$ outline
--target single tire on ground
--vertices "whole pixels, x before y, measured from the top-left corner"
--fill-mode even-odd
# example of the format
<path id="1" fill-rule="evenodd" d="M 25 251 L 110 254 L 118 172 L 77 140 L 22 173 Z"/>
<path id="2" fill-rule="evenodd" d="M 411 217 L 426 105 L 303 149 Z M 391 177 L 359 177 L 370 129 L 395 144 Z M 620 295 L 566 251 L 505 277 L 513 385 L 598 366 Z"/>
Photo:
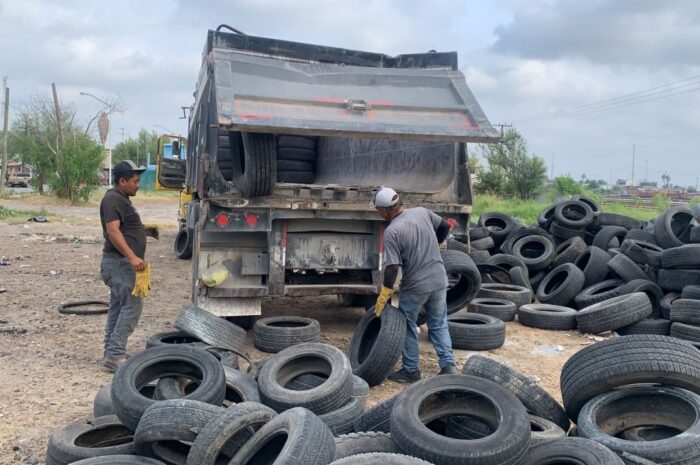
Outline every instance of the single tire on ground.
<path id="1" fill-rule="evenodd" d="M 576 328 L 576 310 L 568 307 L 538 303 L 525 305 L 519 308 L 517 312 L 519 322 L 524 325 L 535 328 L 550 330 L 570 330 Z"/>
<path id="2" fill-rule="evenodd" d="M 451 339 L 453 348 L 464 350 L 491 350 L 500 347 L 504 344 L 505 340 L 506 327 L 504 322 L 498 318 L 487 315 L 468 313 L 464 313 L 451 316 L 448 319 L 448 329 Z"/>
<path id="3" fill-rule="evenodd" d="M 87 422 L 77 422 L 69 424 L 57 430 L 50 436 L 47 449 L 47 465 L 66 465 L 84 459 L 95 457 L 122 454 L 130 454 L 134 453 L 133 434 L 132 430 L 128 428 L 114 415 L 110 415 L 96 418 Z"/>
<path id="4" fill-rule="evenodd" d="M 109 307 L 109 303 L 105 301 L 93 300 L 87 300 L 85 301 L 79 301 L 59 304 L 58 308 L 58 312 L 62 314 L 77 315 L 92 315 L 107 314 Z"/>
<path id="5" fill-rule="evenodd" d="M 290 346 L 307 342 L 319 342 L 321 330 L 319 322 L 317 320 L 309 318 L 292 316 L 279 316 L 273 317 L 262 318 L 256 321 L 254 328 L 254 346 L 261 351 L 271 353 L 276 353 Z"/>
<path id="6" fill-rule="evenodd" d="M 477 298 L 472 301 L 468 306 L 468 310 L 469 312 L 493 316 L 503 321 L 512 321 L 515 317 L 517 309 L 515 303 L 501 299 Z"/>
<path id="7" fill-rule="evenodd" d="M 177 317 L 174 326 L 178 329 L 198 338 L 203 341 L 213 346 L 240 352 L 245 342 L 246 334 L 245 330 L 203 309 L 193 305 L 185 305 Z"/>
<path id="8" fill-rule="evenodd" d="M 652 316 L 653 309 L 650 301 L 647 295 L 642 292 L 638 292 L 613 298 L 593 305 L 580 310 L 576 315 L 577 326 L 580 331 L 591 333 L 600 333 L 615 330 L 632 324 Z"/>

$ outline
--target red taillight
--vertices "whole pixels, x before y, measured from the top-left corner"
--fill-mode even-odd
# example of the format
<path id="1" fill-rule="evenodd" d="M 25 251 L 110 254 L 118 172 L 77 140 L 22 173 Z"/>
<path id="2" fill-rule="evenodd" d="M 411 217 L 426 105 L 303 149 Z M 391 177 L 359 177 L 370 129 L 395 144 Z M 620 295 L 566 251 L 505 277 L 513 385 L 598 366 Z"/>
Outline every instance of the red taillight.
<path id="1" fill-rule="evenodd" d="M 230 218 L 228 214 L 224 213 L 219 213 L 215 218 L 215 223 L 219 228 L 223 228 L 229 225 L 230 221 Z"/>
<path id="2" fill-rule="evenodd" d="M 252 227 L 258 224 L 258 219 L 256 215 L 250 213 L 246 215 L 245 220 L 245 221 L 247 225 Z"/>
<path id="3" fill-rule="evenodd" d="M 451 230 L 455 228 L 458 224 L 458 222 L 453 218 L 449 218 L 445 221 L 449 224 Z"/>

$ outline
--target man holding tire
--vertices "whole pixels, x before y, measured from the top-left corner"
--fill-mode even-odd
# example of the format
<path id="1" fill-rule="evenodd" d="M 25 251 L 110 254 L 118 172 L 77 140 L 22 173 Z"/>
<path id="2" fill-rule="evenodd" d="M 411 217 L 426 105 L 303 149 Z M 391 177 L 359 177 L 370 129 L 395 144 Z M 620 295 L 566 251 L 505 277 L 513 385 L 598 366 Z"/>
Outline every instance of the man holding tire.
<path id="1" fill-rule="evenodd" d="M 450 336 L 448 331 L 446 294 L 448 283 L 444 265 L 438 246 L 449 235 L 450 225 L 436 214 L 422 207 L 405 209 L 397 193 L 392 188 L 382 187 L 375 194 L 373 205 L 382 218 L 390 222 L 384 233 L 384 260 L 385 264 L 382 288 L 375 305 L 375 315 L 379 317 L 393 294 L 399 266 L 403 269 L 399 309 L 406 317 L 406 337 L 402 355 L 403 368 L 387 377 L 394 382 L 413 383 L 423 378 L 419 367 L 419 352 L 417 320 L 421 308 L 425 308 L 429 337 L 439 358 L 440 374 L 457 374 Z"/>
<path id="2" fill-rule="evenodd" d="M 101 276 L 104 282 L 110 289 L 110 301 L 105 329 L 103 362 L 105 369 L 114 372 L 126 361 L 126 347 L 128 338 L 133 332 L 139 321 L 143 305 L 143 298 L 132 295 L 136 278 L 136 272 L 145 270 L 146 229 L 130 199 L 139 189 L 140 176 L 146 169 L 138 166 L 131 160 L 126 160 L 115 165 L 112 171 L 113 175 L 114 187 L 105 194 L 100 205 L 100 215 L 105 242 L 101 264 Z"/>

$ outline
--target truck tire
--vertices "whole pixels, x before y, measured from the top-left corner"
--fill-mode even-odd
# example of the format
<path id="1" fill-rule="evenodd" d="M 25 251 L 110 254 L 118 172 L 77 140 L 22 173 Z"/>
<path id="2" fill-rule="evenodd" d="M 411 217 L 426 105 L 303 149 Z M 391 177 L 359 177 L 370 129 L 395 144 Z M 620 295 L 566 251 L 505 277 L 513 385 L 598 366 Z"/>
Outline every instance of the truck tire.
<path id="1" fill-rule="evenodd" d="M 649 277 L 632 259 L 621 253 L 611 258 L 611 259 L 608 263 L 608 267 L 614 275 L 620 278 L 624 281 L 641 280 L 645 280 Z"/>
<path id="2" fill-rule="evenodd" d="M 184 443 L 192 443 L 197 436 L 198 432 L 210 422 L 225 412 L 223 408 L 196 401 L 180 399 L 176 400 L 165 400 L 152 405 L 146 409 L 134 434 L 134 444 L 137 452 L 170 463 L 181 465 L 185 465 L 189 448 L 183 449 L 171 446 L 177 442 Z"/>
<path id="3" fill-rule="evenodd" d="M 411 456 L 394 453 L 387 453 L 375 452 L 373 453 L 364 453 L 348 457 L 332 462 L 331 465 L 431 465 L 431 464 L 423 460 Z"/>
<path id="4" fill-rule="evenodd" d="M 245 342 L 246 334 L 245 330 L 226 320 L 196 306 L 188 304 L 184 306 L 178 315 L 174 324 L 176 328 L 196 337 L 205 342 L 215 347 L 219 347 L 238 352 L 241 351 Z"/>
<path id="5" fill-rule="evenodd" d="M 349 360 L 340 350 L 330 345 L 318 343 L 303 343 L 287 348 L 270 358 L 263 367 L 258 377 L 258 385 L 262 402 L 276 411 L 281 412 L 296 407 L 304 407 L 319 415 L 338 409 L 347 403 L 351 396 L 352 384 L 352 371 Z M 322 385 L 310 390 L 296 391 L 284 387 L 287 383 L 298 376 L 309 373 L 318 374 L 328 377 Z"/>
<path id="6" fill-rule="evenodd" d="M 124 425 L 115 415 L 99 417 L 87 422 L 75 422 L 58 429 L 49 438 L 47 450 L 47 465 L 67 465 L 83 459 L 102 456 L 133 453 L 134 449 L 132 430 Z"/>
<path id="7" fill-rule="evenodd" d="M 623 227 L 617 226 L 604 226 L 595 236 L 592 245 L 601 249 L 607 251 L 611 248 L 618 247 L 622 244 L 628 231 L 628 230 Z"/>
<path id="8" fill-rule="evenodd" d="M 232 150 L 232 183 L 241 193 L 245 197 L 262 197 L 270 194 L 274 185 L 276 168 L 276 148 L 273 134 L 253 133 L 240 133 L 243 150 Z"/>
<path id="9" fill-rule="evenodd" d="M 598 443 L 584 438 L 574 437 L 568 437 L 540 444 L 530 449 L 526 458 L 521 464 L 526 465 L 557 464 L 608 465 L 625 465 L 621 458 L 608 448 Z"/>
<path id="10" fill-rule="evenodd" d="M 512 321 L 515 317 L 517 308 L 515 303 L 501 299 L 477 298 L 472 301 L 468 306 L 468 312 L 487 315 L 495 317 L 503 321 Z"/>
<path id="11" fill-rule="evenodd" d="M 464 364 L 462 373 L 487 379 L 509 390 L 523 403 L 528 412 L 553 422 L 564 430 L 568 430 L 570 423 L 569 418 L 561 405 L 534 381 L 521 373 L 501 363 L 483 356 L 473 355 Z"/>
<path id="12" fill-rule="evenodd" d="M 519 464 L 527 452 L 530 435 L 530 426 L 525 408 L 513 394 L 494 382 L 473 376 L 457 375 L 444 375 L 421 381 L 410 386 L 401 394 L 394 405 L 391 416 L 391 432 L 393 440 L 403 452 L 433 463 L 473 465 L 488 463 L 507 465 Z M 499 412 L 508 412 L 508 415 L 498 415 L 495 431 L 489 436 L 476 440 L 457 440 L 433 433 L 426 425 L 433 419 L 458 415 L 468 415 L 483 402 Z M 430 397 L 437 397 L 443 392 L 456 396 L 463 402 L 439 402 L 426 416 L 419 416 L 419 411 L 425 400 Z M 474 396 L 472 402 L 459 395 L 464 396 Z"/>
<path id="13" fill-rule="evenodd" d="M 187 260 L 192 259 L 192 254 L 194 233 L 191 229 L 186 227 L 183 227 L 179 229 L 174 242 L 174 254 L 178 259 Z"/>
<path id="14" fill-rule="evenodd" d="M 548 330 L 570 330 L 576 328 L 576 310 L 568 307 L 544 304 L 527 304 L 519 308 L 517 312 L 519 322 L 524 325 L 530 327 Z"/>
<path id="15" fill-rule="evenodd" d="M 583 202 L 575 200 L 570 200 L 557 203 L 554 214 L 554 221 L 563 226 L 574 229 L 582 229 L 589 225 L 594 220 L 593 212 L 590 206 Z"/>
<path id="16" fill-rule="evenodd" d="M 278 135 L 277 142 L 278 150 L 285 149 L 302 149 L 316 151 L 317 141 L 318 137 L 308 136 L 286 135 Z"/>
<path id="17" fill-rule="evenodd" d="M 330 463 L 335 453 L 335 444 L 333 435 L 326 425 L 315 415 L 307 409 L 298 407 L 286 411 L 278 415 L 261 427 L 242 447 L 230 461 L 228 465 L 254 465 L 263 463 L 279 465 L 326 465 Z"/>
<path id="18" fill-rule="evenodd" d="M 670 333 L 671 322 L 664 319 L 645 319 L 621 328 L 615 331 L 620 335 L 649 334 L 666 335 L 667 337 Z"/>
<path id="19" fill-rule="evenodd" d="M 277 171 L 277 181 L 282 183 L 303 184 L 313 184 L 315 177 L 314 172 L 307 172 L 285 171 Z"/>
<path id="20" fill-rule="evenodd" d="M 367 311 L 355 328 L 348 350 L 348 355 L 352 368 L 353 374 L 363 379 L 371 386 L 379 385 L 390 374 L 401 355 L 405 341 L 407 326 L 405 316 L 395 308 L 389 306 L 382 313 L 380 318 L 375 317 L 373 307 Z"/>
<path id="21" fill-rule="evenodd" d="M 579 269 L 575 264 L 567 263 L 556 268 L 549 273 L 538 286 L 536 294 L 537 301 L 553 305 L 568 306 L 574 302 L 574 298 L 580 293 L 584 286 L 585 278 L 584 272 Z"/>
<path id="22" fill-rule="evenodd" d="M 662 264 L 662 255 L 663 249 L 655 244 L 648 242 L 626 238 L 622 243 L 620 247 L 620 252 L 624 254 L 638 264 L 649 265 L 656 268 L 660 268 Z"/>
<path id="23" fill-rule="evenodd" d="M 658 271 L 658 277 L 657 282 L 660 287 L 665 290 L 682 292 L 683 288 L 689 285 L 700 285 L 700 269 L 692 270 L 672 270 L 662 269 Z"/>
<path id="24" fill-rule="evenodd" d="M 571 357 L 564 365 L 561 372 L 560 384 L 564 406 L 570 418 L 577 418 L 582 406 L 593 397 L 618 387 L 644 383 L 653 383 L 674 385 L 700 394 L 700 351 L 690 344 L 671 337 L 655 335 L 634 335 L 614 338 L 585 347 Z"/>
<path id="25" fill-rule="evenodd" d="M 650 317 L 653 311 L 651 303 L 647 295 L 642 292 L 638 292 L 613 298 L 593 305 L 580 310 L 576 315 L 577 326 L 580 331 L 590 333 L 601 333 L 618 329 Z"/>
<path id="26" fill-rule="evenodd" d="M 505 300 L 514 303 L 516 307 L 516 309 L 532 302 L 532 294 L 529 288 L 518 286 L 512 284 L 484 283 L 476 296 L 481 299 L 496 299 Z"/>
<path id="27" fill-rule="evenodd" d="M 623 290 L 624 282 L 618 279 L 609 279 L 592 285 L 582 290 L 575 298 L 576 308 L 581 309 L 589 306 L 624 294 Z"/>
<path id="28" fill-rule="evenodd" d="M 452 286 L 448 287 L 446 295 L 447 305 L 447 313 L 452 314 L 464 308 L 477 294 L 481 285 L 481 275 L 478 269 L 470 257 L 466 254 L 453 250 L 441 251 L 441 254 L 447 275 L 458 277 L 457 282 Z"/>
<path id="29" fill-rule="evenodd" d="M 277 163 L 277 167 L 278 171 L 293 172 L 315 172 L 315 164 L 311 162 L 280 159 L 278 159 Z"/>
<path id="30" fill-rule="evenodd" d="M 277 154 L 278 162 L 283 160 L 296 161 L 311 163 L 317 163 L 317 153 L 315 149 L 298 148 L 288 147 L 278 147 Z"/>
<path id="31" fill-rule="evenodd" d="M 553 241 L 545 236 L 525 236 L 514 243 L 512 254 L 517 257 L 520 258 L 527 267 L 530 272 L 535 272 L 547 268 L 555 257 L 556 249 Z"/>
<path id="32" fill-rule="evenodd" d="M 356 421 L 354 426 L 355 432 L 381 432 L 390 433 L 390 417 L 393 406 L 398 396 L 398 395 L 385 400 L 372 408 L 364 412 Z"/>
<path id="33" fill-rule="evenodd" d="M 700 397 L 683 389 L 671 386 L 635 386 L 602 394 L 585 403 L 579 415 L 577 425 L 580 435 L 603 445 L 617 453 L 627 452 L 662 464 L 693 465 L 700 462 L 700 443 L 697 439 L 700 435 L 700 423 L 697 419 L 697 415 L 700 410 Z M 676 430 L 677 434 L 664 439 L 648 441 L 634 441 L 614 437 L 625 429 L 649 425 L 656 425 Z M 655 405 L 653 410 L 648 410 L 648 405 Z M 619 405 L 625 405 L 624 410 L 619 410 Z M 600 423 L 602 418 L 606 419 L 604 424 Z"/>
<path id="34" fill-rule="evenodd" d="M 255 323 L 254 330 L 254 346 L 261 351 L 271 353 L 276 353 L 290 346 L 307 342 L 319 342 L 321 330 L 319 322 L 315 319 L 291 316 L 281 316 L 277 317 L 269 317 L 260 319 Z"/>
<path id="35" fill-rule="evenodd" d="M 555 250 L 555 256 L 551 264 L 553 268 L 566 263 L 572 263 L 586 250 L 587 246 L 584 240 L 579 237 L 574 237 L 567 240 L 558 245 Z"/>
<path id="36" fill-rule="evenodd" d="M 574 263 L 584 274 L 585 278 L 584 287 L 588 287 L 605 280 L 609 272 L 607 265 L 608 261 L 612 258 L 608 252 L 598 247 L 590 246 L 578 257 Z"/>
<path id="37" fill-rule="evenodd" d="M 491 350 L 502 346 L 505 341 L 506 327 L 504 322 L 497 318 L 487 315 L 483 315 L 472 313 L 464 313 L 451 316 L 448 319 L 448 329 L 451 339 L 453 348 L 464 350 Z"/>
<path id="38" fill-rule="evenodd" d="M 679 247 L 690 242 L 690 230 L 693 220 L 693 215 L 690 209 L 679 207 L 672 207 L 659 216 L 654 224 L 654 233 L 657 239 L 658 244 L 665 249 Z"/>
<path id="39" fill-rule="evenodd" d="M 115 374 L 112 381 L 111 395 L 115 412 L 124 425 L 131 429 L 135 430 L 146 408 L 158 401 L 145 396 L 139 391 L 145 384 L 162 376 L 180 376 L 193 377 L 192 373 L 198 373 L 201 378 L 196 380 L 199 384 L 195 390 L 187 396 L 187 400 L 196 400 L 218 406 L 222 404 L 225 393 L 225 378 L 222 366 L 214 356 L 204 351 L 182 346 L 165 346 L 150 349 L 133 355 Z"/>
<path id="40" fill-rule="evenodd" d="M 335 437 L 335 450 L 334 461 L 347 457 L 368 453 L 399 453 L 398 448 L 393 441 L 389 433 L 374 431 L 362 431 L 364 432 L 351 433 L 340 435 Z"/>
<path id="41" fill-rule="evenodd" d="M 275 417 L 277 413 L 268 407 L 256 402 L 246 402 L 241 404 L 232 406 L 224 412 L 212 419 L 204 425 L 200 427 L 201 431 L 195 437 L 187 457 L 187 465 L 215 465 L 224 452 L 229 457 L 235 455 L 240 449 L 252 436 L 261 427 Z"/>

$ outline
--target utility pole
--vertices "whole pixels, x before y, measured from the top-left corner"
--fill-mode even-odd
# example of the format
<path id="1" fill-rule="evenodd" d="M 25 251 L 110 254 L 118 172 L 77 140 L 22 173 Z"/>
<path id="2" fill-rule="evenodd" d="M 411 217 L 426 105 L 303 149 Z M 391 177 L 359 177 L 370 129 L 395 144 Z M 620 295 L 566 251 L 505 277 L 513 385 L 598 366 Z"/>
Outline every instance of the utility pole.
<path id="1" fill-rule="evenodd" d="M 8 133 L 9 111 L 9 94 L 10 92 L 9 87 L 5 86 L 4 99 L 3 126 L 3 144 L 2 163 L 1 167 L 2 171 L 2 177 L 0 180 L 0 192 L 4 192 L 5 188 L 5 184 L 7 171 L 8 155 Z"/>
<path id="2" fill-rule="evenodd" d="M 493 125 L 493 126 L 497 126 L 500 127 L 501 137 L 502 140 L 504 136 L 504 128 L 513 128 L 512 123 L 498 123 Z"/>
<path id="3" fill-rule="evenodd" d="M 125 128 L 122 127 L 121 129 L 120 127 L 122 139 L 122 142 L 124 142 L 125 136 Z"/>
<path id="4" fill-rule="evenodd" d="M 632 187 L 634 187 L 635 167 L 635 144 L 633 144 L 632 159 L 632 174 L 631 181 Z"/>
<path id="5" fill-rule="evenodd" d="M 63 145 L 63 139 L 61 123 L 61 116 L 59 103 L 57 93 L 56 87 L 55 83 L 52 83 L 52 91 L 54 103 L 56 120 L 57 132 L 57 136 L 58 144 L 57 151 L 60 151 L 60 149 Z"/>
<path id="6" fill-rule="evenodd" d="M 553 180 L 554 178 L 553 174 L 554 172 L 554 157 L 552 153 L 551 155 L 550 172 L 550 180 Z"/>
<path id="7" fill-rule="evenodd" d="M 648 160 L 649 159 L 645 160 L 645 176 L 644 178 L 645 182 L 648 181 Z"/>

